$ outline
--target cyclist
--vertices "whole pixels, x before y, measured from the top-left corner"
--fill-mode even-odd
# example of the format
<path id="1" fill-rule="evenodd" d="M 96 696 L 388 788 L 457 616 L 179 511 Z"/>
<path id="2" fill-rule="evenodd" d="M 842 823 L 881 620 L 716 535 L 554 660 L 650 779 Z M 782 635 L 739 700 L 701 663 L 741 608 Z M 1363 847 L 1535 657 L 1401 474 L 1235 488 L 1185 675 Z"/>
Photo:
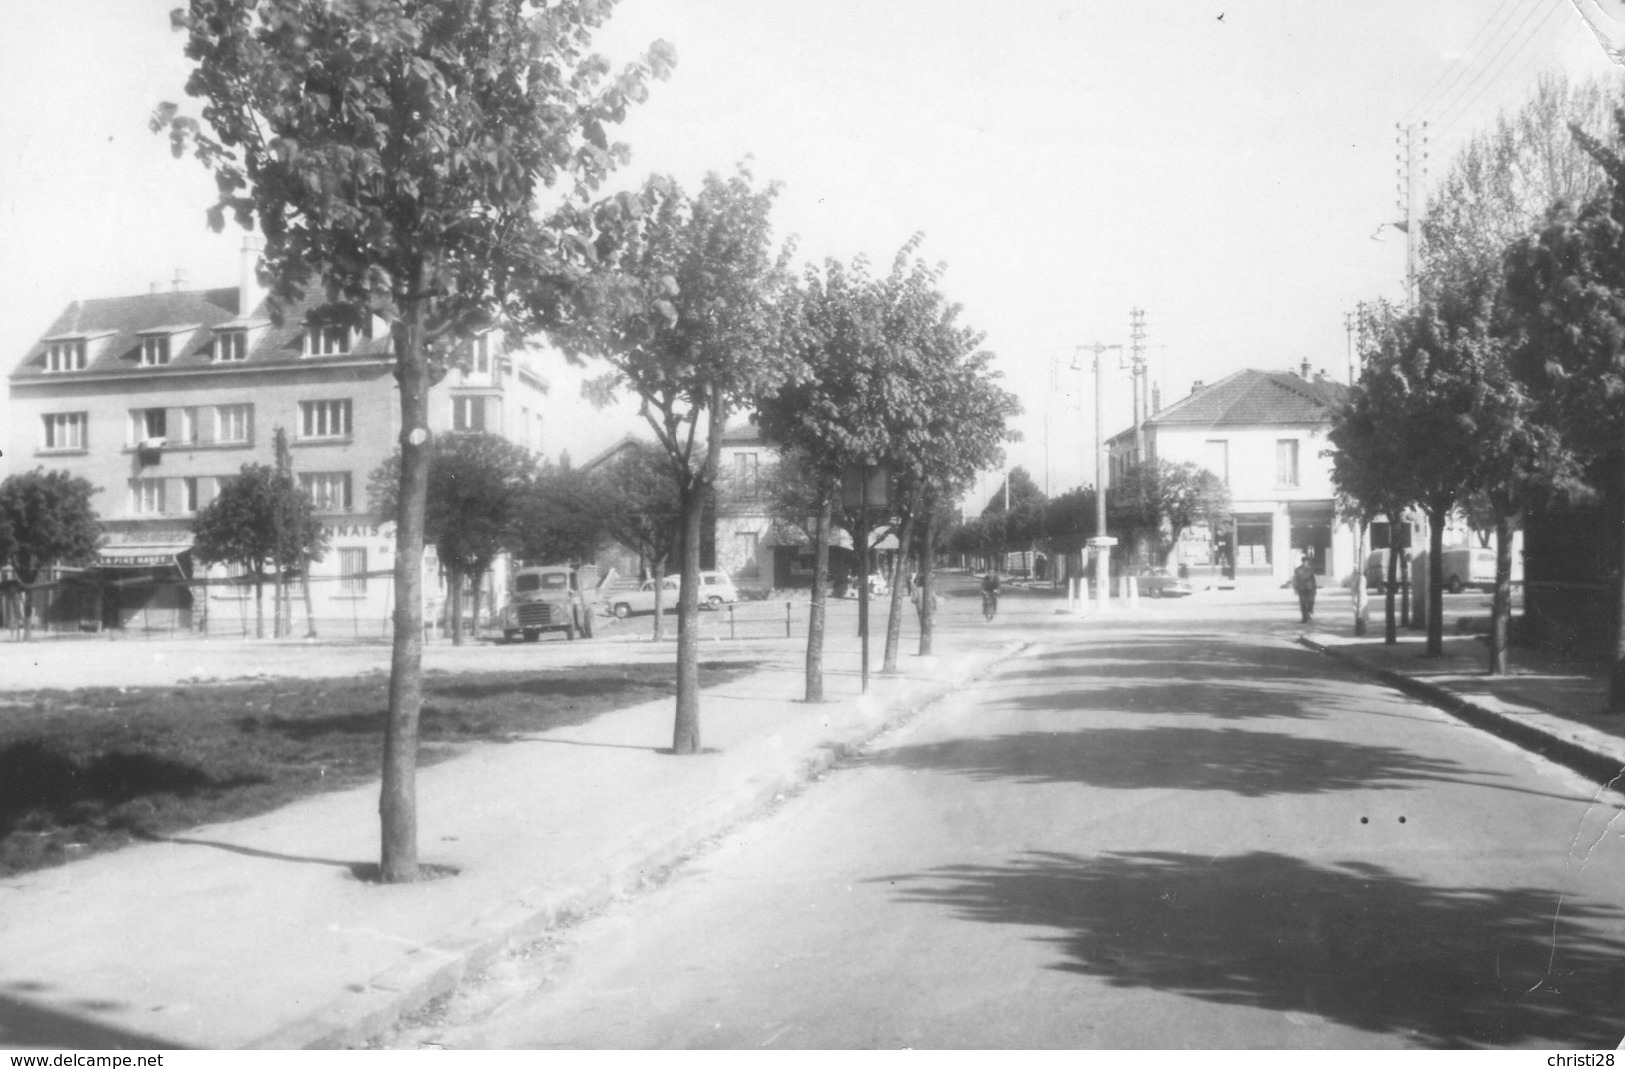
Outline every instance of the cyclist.
<path id="1" fill-rule="evenodd" d="M 985 619 L 991 621 L 996 614 L 1000 587 L 1000 578 L 996 569 L 990 569 L 982 583 L 983 610 Z"/>

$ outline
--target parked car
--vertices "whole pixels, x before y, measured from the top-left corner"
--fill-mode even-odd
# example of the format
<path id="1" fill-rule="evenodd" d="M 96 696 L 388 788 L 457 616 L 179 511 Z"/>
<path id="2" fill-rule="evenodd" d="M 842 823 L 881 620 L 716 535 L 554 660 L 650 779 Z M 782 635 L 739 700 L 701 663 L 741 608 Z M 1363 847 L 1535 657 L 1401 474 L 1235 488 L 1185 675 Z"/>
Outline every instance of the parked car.
<path id="1" fill-rule="evenodd" d="M 1364 571 L 1365 579 L 1368 590 L 1381 593 L 1385 590 L 1389 552 L 1386 548 L 1373 551 L 1368 557 Z"/>
<path id="2" fill-rule="evenodd" d="M 1178 576 L 1167 569 L 1159 568 L 1139 568 L 1135 574 L 1140 593 L 1153 598 L 1189 596 L 1193 593 L 1193 588 L 1189 581 Z"/>
<path id="3" fill-rule="evenodd" d="M 1445 589 L 1452 594 L 1460 593 L 1469 587 L 1488 591 L 1493 589 L 1496 577 L 1496 553 L 1495 549 L 1472 546 L 1447 547 L 1442 554 L 1442 576 Z M 1515 583 L 1523 581 L 1521 562 L 1515 554 L 1512 560 L 1511 580 Z"/>
<path id="4" fill-rule="evenodd" d="M 637 590 L 617 592 L 608 599 L 609 611 L 618 618 L 626 618 L 634 614 L 651 613 L 655 611 L 656 582 L 648 579 Z M 700 574 L 700 608 L 715 609 L 739 601 L 737 590 L 727 573 L 703 570 Z M 680 576 L 670 575 L 660 580 L 660 599 L 663 612 L 676 612 L 680 589 Z"/>

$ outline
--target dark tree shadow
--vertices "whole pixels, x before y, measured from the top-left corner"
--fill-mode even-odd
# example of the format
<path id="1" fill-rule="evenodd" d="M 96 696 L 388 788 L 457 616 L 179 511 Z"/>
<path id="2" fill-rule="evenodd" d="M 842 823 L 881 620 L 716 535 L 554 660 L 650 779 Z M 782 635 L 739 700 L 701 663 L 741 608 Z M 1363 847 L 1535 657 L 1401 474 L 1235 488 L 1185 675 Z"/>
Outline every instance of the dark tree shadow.
<path id="1" fill-rule="evenodd" d="M 1193 681 L 1171 676 L 1113 685 L 1086 685 L 1074 690 L 1057 691 L 1052 684 L 1028 684 L 1026 675 L 1012 682 L 1005 697 L 986 701 L 987 708 L 1045 712 L 1098 712 L 1197 715 L 1222 720 L 1287 719 L 1309 720 L 1325 718 L 1341 702 L 1287 683 L 1247 682 L 1240 676 L 1235 682 Z"/>
<path id="2" fill-rule="evenodd" d="M 179 1049 L 175 1041 L 102 1024 L 83 1016 L 44 1004 L 32 996 L 45 990 L 45 985 L 25 982 L 0 986 L 0 1048 L 73 1048 L 99 1050 L 118 1049 L 152 1050 Z M 122 1004 L 99 1002 L 73 1008 L 85 1011 L 120 1009 Z"/>
<path id="3" fill-rule="evenodd" d="M 1026 854 L 1006 866 L 960 866 L 889 878 L 905 901 L 949 906 L 964 920 L 1059 930 L 1043 938 L 1064 956 L 1055 968 L 1094 977 L 1119 988 L 1150 988 L 1224 1004 L 1312 1014 L 1372 1033 L 1405 1036 L 1422 1046 L 1441 1048 L 1523 1046 L 1614 1049 L 1625 1033 L 1625 915 L 1618 908 L 1570 900 L 1543 888 L 1434 887 L 1374 865 L 1347 862 L 1324 867 L 1267 851 L 1234 856 L 1198 856 L 1160 852 L 1111 853 L 1094 857 L 1046 852 Z"/>
<path id="4" fill-rule="evenodd" d="M 983 780 L 1006 779 L 1021 783 L 1065 782 L 1112 789 L 1173 789 L 1223 791 L 1250 798 L 1284 794 L 1316 794 L 1355 789 L 1400 789 L 1425 781 L 1461 782 L 1466 770 L 1455 762 L 1417 755 L 1402 748 L 1230 728 L 1143 727 L 1094 729 L 1068 732 L 1033 732 L 894 747 L 874 754 L 873 762 L 916 770 L 955 772 Z"/>
<path id="5" fill-rule="evenodd" d="M 136 799 L 158 794 L 188 797 L 215 790 L 227 790 L 267 782 L 266 776 L 247 775 L 218 780 L 194 766 L 145 753 L 113 751 L 82 762 L 60 754 L 46 743 L 26 739 L 0 749 L 0 838 L 10 834 L 29 815 L 44 813 L 65 824 L 85 811 L 106 811 Z"/>

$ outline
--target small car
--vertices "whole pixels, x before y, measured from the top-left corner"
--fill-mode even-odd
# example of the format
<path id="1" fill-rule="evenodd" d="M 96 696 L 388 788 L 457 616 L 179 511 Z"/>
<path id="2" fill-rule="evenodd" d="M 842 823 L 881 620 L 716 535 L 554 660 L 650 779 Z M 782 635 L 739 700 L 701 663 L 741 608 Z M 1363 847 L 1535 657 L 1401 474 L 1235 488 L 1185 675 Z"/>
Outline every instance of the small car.
<path id="1" fill-rule="evenodd" d="M 699 606 L 703 609 L 716 609 L 739 600 L 737 590 L 726 572 L 704 571 L 700 573 Z M 638 590 L 619 593 L 608 600 L 609 612 L 621 619 L 640 613 L 653 613 L 655 606 L 655 582 L 650 580 L 643 583 Z M 680 588 L 680 576 L 668 575 L 661 582 L 661 605 L 664 612 L 676 612 Z"/>
<path id="2" fill-rule="evenodd" d="M 1190 596 L 1193 592 L 1193 588 L 1189 581 L 1178 576 L 1167 569 L 1159 568 L 1140 568 L 1135 573 L 1140 593 L 1153 598 Z"/>
<path id="3" fill-rule="evenodd" d="M 718 610 L 723 604 L 737 603 L 739 599 L 737 591 L 730 576 L 726 572 L 714 571 L 701 571 L 700 576 L 700 606 Z"/>

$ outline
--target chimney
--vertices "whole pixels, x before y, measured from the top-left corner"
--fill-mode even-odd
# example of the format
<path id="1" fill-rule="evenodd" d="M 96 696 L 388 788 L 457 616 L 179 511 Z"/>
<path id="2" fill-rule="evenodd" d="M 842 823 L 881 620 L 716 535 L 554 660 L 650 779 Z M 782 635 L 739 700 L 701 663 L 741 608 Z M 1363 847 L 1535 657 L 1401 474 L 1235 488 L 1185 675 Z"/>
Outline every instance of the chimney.
<path id="1" fill-rule="evenodd" d="M 239 299 L 238 318 L 249 318 L 266 299 L 266 291 L 259 281 L 257 270 L 260 257 L 261 245 L 257 235 L 245 236 L 240 255 Z"/>
<path id="2" fill-rule="evenodd" d="M 1305 358 L 1301 363 L 1299 372 L 1301 378 L 1308 380 L 1311 375 L 1311 363 Z"/>
<path id="3" fill-rule="evenodd" d="M 1204 382 L 1201 380 L 1194 380 L 1191 389 L 1191 393 L 1193 394 L 1201 390 L 1204 386 Z"/>
<path id="4" fill-rule="evenodd" d="M 1160 389 L 1160 384 L 1153 383 L 1151 389 L 1151 406 L 1153 414 L 1160 413 L 1161 406 Z"/>
<path id="5" fill-rule="evenodd" d="M 185 291 L 187 281 L 185 269 L 177 267 L 174 272 L 172 283 L 173 291 L 177 293 Z"/>

